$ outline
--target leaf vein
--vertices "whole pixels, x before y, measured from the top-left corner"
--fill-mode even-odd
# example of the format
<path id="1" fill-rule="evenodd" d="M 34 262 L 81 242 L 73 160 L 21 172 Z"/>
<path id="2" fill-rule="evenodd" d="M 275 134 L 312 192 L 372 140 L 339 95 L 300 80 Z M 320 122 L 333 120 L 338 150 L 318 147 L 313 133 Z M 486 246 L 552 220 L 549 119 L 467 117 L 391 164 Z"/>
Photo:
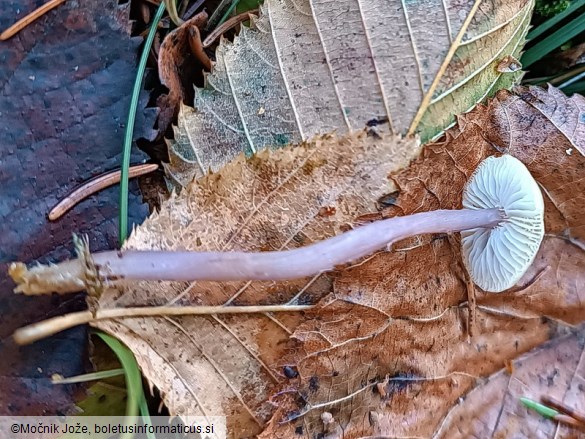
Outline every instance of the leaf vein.
<path id="1" fill-rule="evenodd" d="M 525 28 L 521 25 L 516 28 L 511 36 L 493 56 L 481 66 L 479 67 L 468 75 L 460 82 L 448 89 L 440 95 L 436 97 L 431 100 L 429 105 L 432 105 L 441 100 L 455 91 L 464 85 L 480 73 L 482 72 L 500 56 L 510 42 Z M 522 22 L 529 16 L 530 9 L 526 9 L 524 18 Z M 498 73 L 498 78 L 500 77 L 501 73 Z"/>
<path id="2" fill-rule="evenodd" d="M 313 6 L 313 0 L 309 0 L 313 17 L 313 19 L 326 62 L 330 77 L 331 82 L 338 102 L 340 111 L 343 117 L 345 124 L 350 131 L 352 128 L 342 103 L 338 87 L 336 83 L 331 64 L 328 51 L 327 50 L 319 24 L 319 22 L 315 13 L 315 9 Z"/>
<path id="3" fill-rule="evenodd" d="M 267 8 L 265 9 L 268 21 L 270 25 L 270 33 L 275 51 L 280 73 L 292 108 L 297 128 L 302 141 L 307 141 L 307 136 L 304 132 L 300 121 L 300 117 L 294 100 L 292 94 L 284 69 L 283 63 L 278 44 L 273 23 L 273 18 L 271 13 L 272 7 L 271 8 L 272 2 L 267 0 Z"/>

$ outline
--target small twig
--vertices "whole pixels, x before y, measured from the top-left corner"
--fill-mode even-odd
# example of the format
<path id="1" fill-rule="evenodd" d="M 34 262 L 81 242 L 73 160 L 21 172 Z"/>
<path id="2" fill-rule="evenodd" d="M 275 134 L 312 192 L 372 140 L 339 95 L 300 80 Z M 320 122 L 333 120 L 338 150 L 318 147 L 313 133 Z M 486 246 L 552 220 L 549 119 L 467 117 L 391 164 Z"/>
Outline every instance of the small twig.
<path id="1" fill-rule="evenodd" d="M 50 0 L 50 1 L 24 17 L 11 26 L 0 34 L 0 40 L 4 41 L 12 37 L 34 21 L 51 10 L 63 3 L 66 0 Z"/>
<path id="2" fill-rule="evenodd" d="M 68 377 L 66 378 L 60 375 L 54 375 L 51 379 L 51 383 L 55 385 L 60 384 L 69 384 L 82 383 L 91 381 L 102 380 L 108 378 L 119 376 L 124 374 L 124 369 L 122 368 L 108 370 L 96 372 Z"/>
<path id="3" fill-rule="evenodd" d="M 250 19 L 250 15 L 257 15 L 259 11 L 258 9 L 254 9 L 237 15 L 229 19 L 212 31 L 206 38 L 203 43 L 203 48 L 207 48 L 211 46 L 219 37 L 229 30 L 237 25 Z"/>
<path id="4" fill-rule="evenodd" d="M 547 395 L 543 395 L 540 400 L 545 404 L 556 409 L 556 410 L 570 416 L 579 422 L 585 427 L 585 414 L 578 411 L 573 408 L 566 405 L 562 402 L 554 398 Z"/>
<path id="5" fill-rule="evenodd" d="M 477 304 L 476 297 L 476 291 L 475 286 L 469 275 L 465 269 L 464 271 L 466 279 L 466 287 L 468 299 L 468 334 L 470 343 L 477 332 L 476 329 Z"/>
<path id="6" fill-rule="evenodd" d="M 559 414 L 555 415 L 552 419 L 560 423 L 572 426 L 573 427 L 582 430 L 585 428 L 585 424 L 584 424 L 572 417 L 567 415 Z"/>
<path id="7" fill-rule="evenodd" d="M 69 210 L 84 199 L 95 193 L 120 182 L 121 174 L 121 170 L 116 170 L 105 173 L 89 180 L 76 188 L 53 208 L 48 215 L 49 220 L 54 221 L 58 219 L 62 216 Z M 159 166 L 156 164 L 142 164 L 130 167 L 129 174 L 129 178 L 137 177 L 157 170 Z"/>
<path id="8" fill-rule="evenodd" d="M 173 306 L 124 308 L 101 309 L 96 311 L 95 315 L 89 311 L 76 312 L 45 320 L 16 330 L 13 336 L 17 344 L 24 345 L 45 338 L 72 327 L 101 320 L 140 317 L 151 317 L 185 315 L 245 314 L 273 312 L 296 312 L 311 309 L 312 305 L 268 305 L 264 306 Z"/>
<path id="9" fill-rule="evenodd" d="M 416 114 L 412 121 L 407 134 L 412 135 L 415 133 L 424 115 L 427 111 L 429 107 L 436 90 L 457 50 L 460 46 L 464 36 L 466 35 L 467 31 L 473 20 L 477 11 L 482 4 L 482 0 L 475 0 L 468 13 L 463 23 L 460 27 L 458 34 L 450 46 L 447 54 L 443 57 L 443 61 L 436 74 L 430 86 L 426 88 L 425 94 Z"/>

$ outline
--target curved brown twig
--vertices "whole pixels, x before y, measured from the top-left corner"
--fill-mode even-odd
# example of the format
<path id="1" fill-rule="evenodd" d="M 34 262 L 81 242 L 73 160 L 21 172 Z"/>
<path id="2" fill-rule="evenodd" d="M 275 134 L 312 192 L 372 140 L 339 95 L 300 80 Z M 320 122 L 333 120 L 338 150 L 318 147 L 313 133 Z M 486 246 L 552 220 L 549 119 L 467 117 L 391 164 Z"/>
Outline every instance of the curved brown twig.
<path id="1" fill-rule="evenodd" d="M 258 9 L 254 9 L 237 15 L 227 20 L 222 24 L 215 29 L 207 36 L 203 42 L 203 48 L 207 48 L 211 46 L 219 37 L 232 28 L 241 23 L 250 20 L 252 15 L 257 15 L 259 11 Z"/>

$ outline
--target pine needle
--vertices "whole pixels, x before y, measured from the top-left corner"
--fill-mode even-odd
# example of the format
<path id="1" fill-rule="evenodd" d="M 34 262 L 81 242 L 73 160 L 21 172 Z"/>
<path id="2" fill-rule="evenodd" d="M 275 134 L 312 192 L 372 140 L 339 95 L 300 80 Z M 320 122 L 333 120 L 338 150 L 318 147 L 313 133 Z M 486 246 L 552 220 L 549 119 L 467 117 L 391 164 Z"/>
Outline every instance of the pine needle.
<path id="1" fill-rule="evenodd" d="M 124 369 L 111 369 L 113 370 L 108 370 L 79 375 L 74 376 L 65 378 L 59 375 L 53 376 L 51 380 L 52 384 L 70 384 L 86 382 L 105 379 L 117 376 L 124 374 Z"/>

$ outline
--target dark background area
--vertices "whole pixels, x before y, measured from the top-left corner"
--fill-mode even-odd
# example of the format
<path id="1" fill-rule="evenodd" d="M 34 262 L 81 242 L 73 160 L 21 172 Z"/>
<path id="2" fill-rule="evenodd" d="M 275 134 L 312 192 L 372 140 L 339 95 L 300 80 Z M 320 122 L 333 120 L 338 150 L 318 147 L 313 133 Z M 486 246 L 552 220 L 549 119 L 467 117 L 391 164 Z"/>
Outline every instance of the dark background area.
<path id="1" fill-rule="evenodd" d="M 49 382 L 52 374 L 74 375 L 84 373 L 88 365 L 86 328 L 79 327 L 26 347 L 15 346 L 11 338 L 13 331 L 20 326 L 85 307 L 84 295 L 61 297 L 26 297 L 12 293 L 14 285 L 7 277 L 7 267 L 11 261 L 56 262 L 73 256 L 71 233 L 88 234 L 92 251 L 118 247 L 119 186 L 112 187 L 84 201 L 55 223 L 47 220 L 48 211 L 75 186 L 91 177 L 120 166 L 124 132 L 136 70 L 138 48 L 142 39 L 129 37 L 128 8 L 109 0 L 89 0 L 81 2 L 69 1 L 50 12 L 11 39 L 0 43 L 0 387 L 0 414 L 18 414 L 37 415 L 66 412 L 75 391 L 81 390 L 82 386 L 54 386 Z M 43 0 L 0 0 L 0 29 L 4 30 L 14 22 L 43 4 Z M 131 182 L 129 206 L 130 224 L 143 221 L 149 209 L 142 201 L 135 182 Z M 135 148 L 131 162 L 136 163 L 147 157 Z M 152 126 L 152 121 L 139 120 L 136 127 Z M 151 134 L 136 132 L 137 138 Z"/>

